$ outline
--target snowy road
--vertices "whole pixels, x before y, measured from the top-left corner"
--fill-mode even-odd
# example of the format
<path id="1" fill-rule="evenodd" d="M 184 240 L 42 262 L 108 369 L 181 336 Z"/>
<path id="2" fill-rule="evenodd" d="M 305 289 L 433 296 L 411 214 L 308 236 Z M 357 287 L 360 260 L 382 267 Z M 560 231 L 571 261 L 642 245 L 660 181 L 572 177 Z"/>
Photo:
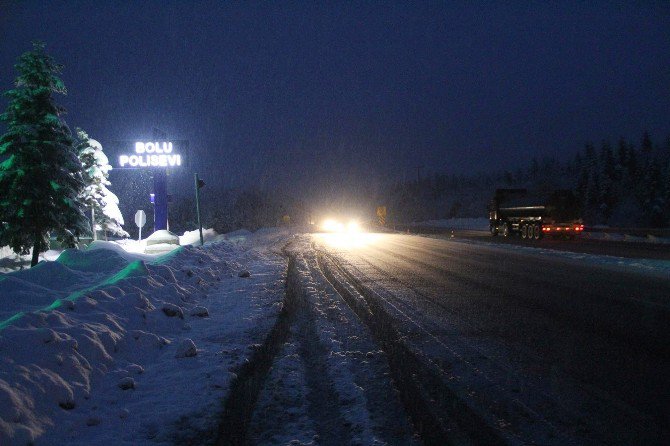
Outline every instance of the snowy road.
<path id="1" fill-rule="evenodd" d="M 216 236 L 203 247 L 184 246 L 163 258 L 134 255 L 106 241 L 83 251 L 65 251 L 55 262 L 0 276 L 4 323 L 0 324 L 0 444 L 126 444 L 308 445 L 581 444 L 669 444 L 670 370 L 670 263 L 664 260 L 626 259 L 527 247 L 389 234 L 331 235 L 292 234 L 285 230 L 271 229 Z"/>
<path id="2" fill-rule="evenodd" d="M 399 334 L 396 344 L 404 344 L 425 367 L 432 379 L 440 378 L 443 392 L 449 404 L 434 395 L 437 423 L 455 423 L 469 439 L 486 430 L 506 443 L 573 444 L 668 444 L 670 419 L 670 282 L 666 264 L 652 266 L 636 263 L 623 263 L 595 256 L 577 257 L 546 250 L 440 240 L 414 236 L 373 234 L 349 239 L 321 234 L 313 237 L 325 273 L 350 300 L 363 302 L 371 310 L 368 325 L 391 324 Z M 440 405 L 464 404 L 463 409 L 443 420 Z"/>

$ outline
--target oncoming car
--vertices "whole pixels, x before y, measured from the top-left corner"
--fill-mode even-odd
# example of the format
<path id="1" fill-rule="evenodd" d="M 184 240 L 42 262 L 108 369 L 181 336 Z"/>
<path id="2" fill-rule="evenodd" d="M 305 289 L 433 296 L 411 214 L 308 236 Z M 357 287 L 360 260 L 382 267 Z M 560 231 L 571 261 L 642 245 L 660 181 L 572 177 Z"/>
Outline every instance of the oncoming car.
<path id="1" fill-rule="evenodd" d="M 322 232 L 333 233 L 357 233 L 362 231 L 360 223 L 356 220 L 351 219 L 345 222 L 337 219 L 330 218 L 323 220 L 319 227 Z"/>

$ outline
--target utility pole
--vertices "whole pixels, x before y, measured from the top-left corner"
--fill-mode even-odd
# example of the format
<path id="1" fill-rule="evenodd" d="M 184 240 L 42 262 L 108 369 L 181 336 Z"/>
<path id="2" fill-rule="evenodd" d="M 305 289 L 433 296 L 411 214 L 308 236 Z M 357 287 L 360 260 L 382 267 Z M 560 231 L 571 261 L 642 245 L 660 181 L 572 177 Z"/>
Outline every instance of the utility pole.
<path id="1" fill-rule="evenodd" d="M 204 241 L 202 228 L 200 208 L 200 200 L 199 189 L 205 186 L 205 182 L 199 179 L 198 173 L 195 173 L 194 176 L 195 191 L 196 199 L 196 204 L 197 220 L 199 229 L 199 233 L 201 244 L 201 246 L 204 245 Z"/>
<path id="2" fill-rule="evenodd" d="M 421 169 L 425 168 L 424 167 L 424 165 L 419 165 L 415 166 L 417 170 L 417 177 L 418 183 L 416 184 L 420 184 L 421 180 Z"/>
<path id="3" fill-rule="evenodd" d="M 168 229 L 168 205 L 167 182 L 167 169 L 160 168 L 154 170 L 153 175 L 154 203 L 154 231 Z M 156 141 L 160 138 L 164 140 L 166 133 L 154 127 L 153 132 L 154 141 Z"/>

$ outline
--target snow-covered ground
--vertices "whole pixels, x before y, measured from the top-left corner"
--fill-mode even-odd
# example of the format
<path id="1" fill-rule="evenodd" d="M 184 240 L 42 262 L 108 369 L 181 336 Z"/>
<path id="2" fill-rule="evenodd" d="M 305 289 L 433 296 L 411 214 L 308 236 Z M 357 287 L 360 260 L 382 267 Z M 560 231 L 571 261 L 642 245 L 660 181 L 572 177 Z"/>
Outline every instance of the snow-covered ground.
<path id="1" fill-rule="evenodd" d="M 411 389 L 397 389 L 386 352 L 358 314 L 355 291 L 333 287 L 348 287 L 346 278 L 325 276 L 322 263 L 310 237 L 293 235 L 288 230 L 268 229 L 252 233 L 243 230 L 224 235 L 205 230 L 205 246 L 201 248 L 197 230 L 180 236 L 181 246 L 163 254 L 144 255 L 144 241 L 95 242 L 87 249 L 47 253 L 52 260 L 40 263 L 37 267 L 0 275 L 0 445 L 53 444 L 150 445 L 215 441 L 224 415 L 239 408 L 222 407 L 258 363 L 258 353 L 274 342 L 277 346 L 270 355 L 271 365 L 254 391 L 258 401 L 253 412 L 245 416 L 244 436 L 253 444 L 415 444 L 416 437 L 402 403 Z M 564 258 L 566 262 L 594 263 L 667 276 L 670 262 L 577 254 L 516 245 L 490 246 L 486 249 L 525 251 L 534 255 Z M 477 228 L 479 219 L 458 222 L 462 229 Z M 457 243 L 485 243 L 474 240 L 453 239 Z"/>
<path id="2" fill-rule="evenodd" d="M 256 345 L 262 342 L 282 309 L 286 261 L 277 253 L 289 235 L 283 230 L 267 230 L 254 233 L 243 231 L 218 237 L 210 230 L 204 247 L 185 245 L 165 255 L 138 255 L 139 243 L 96 242 L 87 250 L 66 250 L 54 261 L 0 276 L 0 445 L 50 444 L 167 444 L 201 437 L 204 431 L 211 436 L 218 426 L 221 400 L 226 394 L 237 369 L 249 359 Z M 186 234 L 183 243 L 199 240 L 197 233 Z"/>
<path id="3" fill-rule="evenodd" d="M 30 255 L 20 256 L 14 253 L 9 247 L 5 246 L 0 248 L 0 273 L 7 273 L 27 267 L 30 265 Z M 61 254 L 62 250 L 49 250 L 40 254 L 39 259 L 40 261 L 44 260 L 53 261 Z"/>
<path id="4" fill-rule="evenodd" d="M 379 347 L 366 327 L 323 275 L 310 237 L 296 236 L 286 249 L 291 258 L 288 275 L 288 301 L 291 306 L 292 322 L 288 333 L 259 397 L 259 401 L 250 423 L 249 440 L 252 445 L 307 445 L 332 444 L 353 445 L 418 444 L 397 392 L 391 380 L 387 356 Z"/>

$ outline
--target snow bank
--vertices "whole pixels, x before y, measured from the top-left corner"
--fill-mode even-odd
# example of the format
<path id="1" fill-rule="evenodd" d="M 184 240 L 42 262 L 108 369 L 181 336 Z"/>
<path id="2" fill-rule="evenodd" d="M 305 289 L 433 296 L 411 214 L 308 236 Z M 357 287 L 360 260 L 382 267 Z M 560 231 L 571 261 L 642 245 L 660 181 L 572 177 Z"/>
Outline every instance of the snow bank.
<path id="1" fill-rule="evenodd" d="M 216 424 L 221 401 L 234 377 L 234 369 L 248 359 L 251 351 L 246 347 L 261 342 L 279 312 L 283 291 L 284 260 L 272 253 L 270 246 L 259 246 L 269 240 L 278 240 L 288 235 L 275 233 L 273 237 L 250 238 L 248 242 L 254 249 L 223 240 L 202 248 L 185 246 L 163 256 L 151 256 L 129 253 L 114 242 L 96 242 L 86 251 L 67 250 L 54 262 L 48 262 L 32 269 L 0 276 L 0 300 L 5 322 L 0 328 L 0 445 L 50 444 L 84 445 L 93 443 L 126 445 L 165 444 L 196 438 Z M 251 270 L 250 278 L 238 278 L 241 270 Z"/>
<path id="2" fill-rule="evenodd" d="M 179 238 L 180 245 L 189 245 L 200 246 L 200 241 L 199 230 L 195 230 L 193 231 L 187 231 L 181 236 Z M 217 239 L 218 235 L 214 229 L 211 228 L 207 229 L 203 229 L 203 238 L 205 242 L 209 242 Z"/>
<path id="3" fill-rule="evenodd" d="M 98 286 L 103 286 L 114 280 L 120 273 L 122 278 L 138 267 L 133 262 L 161 262 L 161 257 L 128 253 L 114 242 L 94 241 L 87 250 L 67 249 L 62 251 L 55 261 L 40 262 L 35 267 L 0 275 L 0 329 L 11 319 L 21 317 L 19 313 L 39 310 L 51 305 L 57 305 L 60 299 L 77 300 L 85 291 L 91 291 Z"/>
<path id="4" fill-rule="evenodd" d="M 112 251 L 128 261 L 140 260 L 148 262 L 153 260 L 157 257 L 153 255 L 142 254 L 143 249 L 129 249 L 137 243 L 138 241 L 126 239 L 112 242 L 108 241 L 94 241 L 88 246 L 87 251 L 91 251 L 101 249 L 101 250 Z"/>

